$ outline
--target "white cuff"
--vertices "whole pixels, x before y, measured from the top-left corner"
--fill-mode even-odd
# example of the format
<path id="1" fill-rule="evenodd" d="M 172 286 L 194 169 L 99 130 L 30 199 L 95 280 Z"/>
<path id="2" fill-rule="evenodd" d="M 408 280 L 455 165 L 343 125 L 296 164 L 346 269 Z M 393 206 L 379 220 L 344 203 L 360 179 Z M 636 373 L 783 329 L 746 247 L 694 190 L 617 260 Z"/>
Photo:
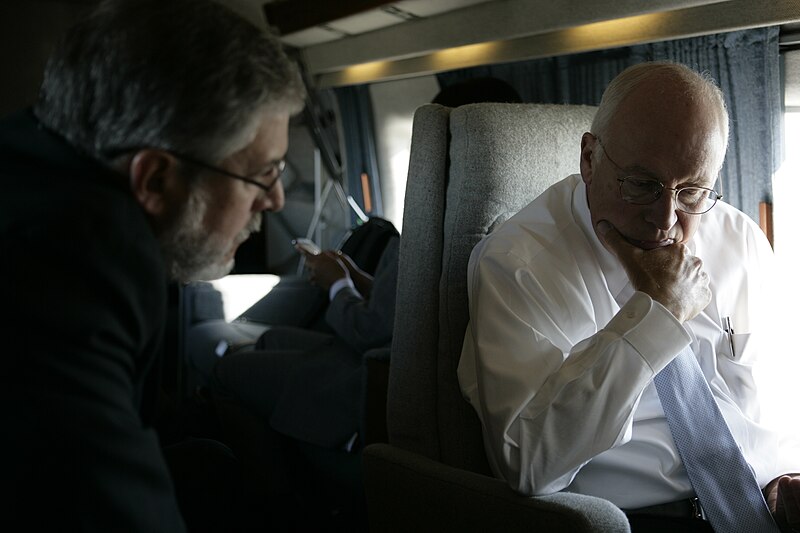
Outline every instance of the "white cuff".
<path id="1" fill-rule="evenodd" d="M 329 298 L 331 302 L 339 291 L 346 287 L 356 290 L 353 282 L 350 277 L 346 276 L 337 280 L 333 283 L 329 289 Z"/>
<path id="2" fill-rule="evenodd" d="M 650 367 L 655 375 L 673 359 L 682 349 L 691 344 L 692 338 L 684 326 L 676 319 L 672 313 L 645 293 L 637 291 L 603 329 L 612 331 L 625 338 L 630 345 L 640 354 Z"/>

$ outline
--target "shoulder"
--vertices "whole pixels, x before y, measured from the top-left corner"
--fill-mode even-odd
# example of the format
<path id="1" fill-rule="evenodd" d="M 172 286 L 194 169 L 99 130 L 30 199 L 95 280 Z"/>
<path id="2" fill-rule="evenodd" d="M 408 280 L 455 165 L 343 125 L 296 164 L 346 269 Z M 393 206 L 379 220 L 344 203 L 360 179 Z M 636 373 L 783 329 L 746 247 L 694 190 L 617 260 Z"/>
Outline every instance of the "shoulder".
<path id="1" fill-rule="evenodd" d="M 512 216 L 495 230 L 483 238 L 473 252 L 473 260 L 478 261 L 481 257 L 494 256 L 505 256 L 527 262 L 538 260 L 546 261 L 561 254 L 560 250 L 568 247 L 552 246 L 553 242 L 570 238 L 578 228 L 572 209 L 573 194 L 579 183 L 580 176 L 571 176 L 552 185 L 517 213 Z"/>
<path id="2" fill-rule="evenodd" d="M 747 255 L 763 253 L 771 248 L 761 228 L 746 214 L 729 204 L 720 201 L 713 209 L 704 215 L 697 236 L 704 249 L 718 251 L 724 256 L 730 257 L 730 253 L 737 253 Z"/>
<path id="3" fill-rule="evenodd" d="M 49 151 L 30 149 L 28 154 L 17 157 L 21 164 L 0 156 L 0 179 L 4 180 L 7 194 L 0 199 L 0 245 L 16 252 L 0 268 L 3 279 L 14 279 L 20 288 L 12 297 L 19 309 L 27 312 L 29 318 L 42 317 L 56 330 L 72 335 L 71 331 L 103 331 L 135 350 L 140 350 L 141 342 L 159 334 L 166 300 L 166 275 L 159 245 L 145 216 L 128 189 L 124 177 L 115 175 L 94 162 L 67 150 L 54 157 Z"/>

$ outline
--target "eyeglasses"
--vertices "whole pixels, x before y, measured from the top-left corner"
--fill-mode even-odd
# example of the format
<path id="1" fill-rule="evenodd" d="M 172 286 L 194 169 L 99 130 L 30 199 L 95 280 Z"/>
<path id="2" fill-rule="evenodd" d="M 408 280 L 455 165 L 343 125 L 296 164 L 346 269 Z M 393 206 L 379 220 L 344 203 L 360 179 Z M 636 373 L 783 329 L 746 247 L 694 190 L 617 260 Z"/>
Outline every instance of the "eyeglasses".
<path id="1" fill-rule="evenodd" d="M 268 167 L 267 171 L 262 173 L 261 176 L 272 176 L 271 181 L 267 184 L 250 177 L 243 176 L 204 162 L 176 151 L 172 150 L 161 149 L 176 158 L 188 163 L 222 175 L 236 179 L 255 186 L 268 193 L 270 192 L 286 168 L 286 162 L 283 158 L 277 162 L 273 163 Z M 105 159 L 112 160 L 121 155 L 143 149 L 144 148 L 132 148 L 127 147 L 108 149 L 102 152 Z"/>
<path id="2" fill-rule="evenodd" d="M 677 209 L 688 214 L 699 215 L 707 212 L 714 207 L 717 201 L 722 198 L 721 194 L 712 189 L 701 187 L 693 187 L 671 188 L 654 179 L 640 176 L 626 176 L 617 178 L 622 199 L 629 203 L 637 205 L 649 205 L 660 198 L 664 190 L 673 191 Z M 609 162 L 621 173 L 627 172 L 612 159 L 598 136 L 595 136 Z"/>
<path id="3" fill-rule="evenodd" d="M 167 150 L 173 156 L 188 163 L 234 179 L 242 181 L 255 186 L 261 189 L 267 193 L 269 193 L 276 183 L 285 169 L 286 165 L 286 161 L 282 159 L 270 165 L 267 171 L 260 176 L 273 176 L 270 182 L 267 184 L 252 178 L 240 175 L 198 160 L 175 151 Z"/>

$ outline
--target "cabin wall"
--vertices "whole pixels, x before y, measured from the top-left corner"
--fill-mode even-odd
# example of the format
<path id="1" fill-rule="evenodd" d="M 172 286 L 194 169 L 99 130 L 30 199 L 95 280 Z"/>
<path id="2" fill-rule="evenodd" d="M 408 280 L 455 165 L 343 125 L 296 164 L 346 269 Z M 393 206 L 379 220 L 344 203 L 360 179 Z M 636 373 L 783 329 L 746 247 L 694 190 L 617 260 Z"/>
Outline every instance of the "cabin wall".
<path id="1" fill-rule="evenodd" d="M 42 78 L 43 69 L 50 52 L 60 36 L 73 24 L 82 18 L 92 6 L 88 4 L 38 0 L 26 0 L 0 3 L 0 78 L 3 82 L 0 86 L 0 117 L 31 105 L 35 101 Z"/>
<path id="2" fill-rule="evenodd" d="M 408 169 L 413 117 L 414 111 L 420 106 L 431 101 L 440 89 L 436 76 L 422 76 L 413 78 L 373 84 L 370 87 L 370 96 L 372 100 L 376 147 L 382 192 L 384 216 L 400 230 L 402 225 L 403 205 Z"/>

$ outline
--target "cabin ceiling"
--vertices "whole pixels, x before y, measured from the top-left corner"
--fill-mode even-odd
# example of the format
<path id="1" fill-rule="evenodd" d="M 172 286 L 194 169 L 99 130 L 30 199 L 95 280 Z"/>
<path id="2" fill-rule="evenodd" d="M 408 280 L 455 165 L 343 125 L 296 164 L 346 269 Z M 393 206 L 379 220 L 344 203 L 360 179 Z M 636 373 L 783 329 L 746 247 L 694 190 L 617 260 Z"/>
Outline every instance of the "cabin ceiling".
<path id="1" fill-rule="evenodd" d="M 307 70 L 320 87 L 380 81 L 484 64 L 552 56 L 762 26 L 800 21 L 800 0 L 603 0 L 347 0 L 226 0 L 230 2 L 250 2 L 261 5 L 268 25 L 277 30 L 286 44 L 299 49 Z"/>
<path id="2" fill-rule="evenodd" d="M 782 25 L 782 43 L 796 47 L 800 41 L 800 0 L 361 0 L 218 0 L 258 24 L 266 23 L 278 31 L 284 43 L 297 49 L 312 80 L 319 87 L 338 86 L 382 81 L 486 64 L 554 56 L 771 25 Z M 99 0 L 48 0 L 62 3 L 93 4 Z"/>
<path id="3" fill-rule="evenodd" d="M 345 2 L 339 2 L 327 0 L 267 0 L 263 7 L 268 24 L 278 29 L 284 40 L 289 45 L 302 48 L 347 38 L 405 23 L 419 20 L 465 8 L 476 4 L 485 3 L 491 0 L 404 0 L 400 1 L 380 0 L 353 0 Z"/>

